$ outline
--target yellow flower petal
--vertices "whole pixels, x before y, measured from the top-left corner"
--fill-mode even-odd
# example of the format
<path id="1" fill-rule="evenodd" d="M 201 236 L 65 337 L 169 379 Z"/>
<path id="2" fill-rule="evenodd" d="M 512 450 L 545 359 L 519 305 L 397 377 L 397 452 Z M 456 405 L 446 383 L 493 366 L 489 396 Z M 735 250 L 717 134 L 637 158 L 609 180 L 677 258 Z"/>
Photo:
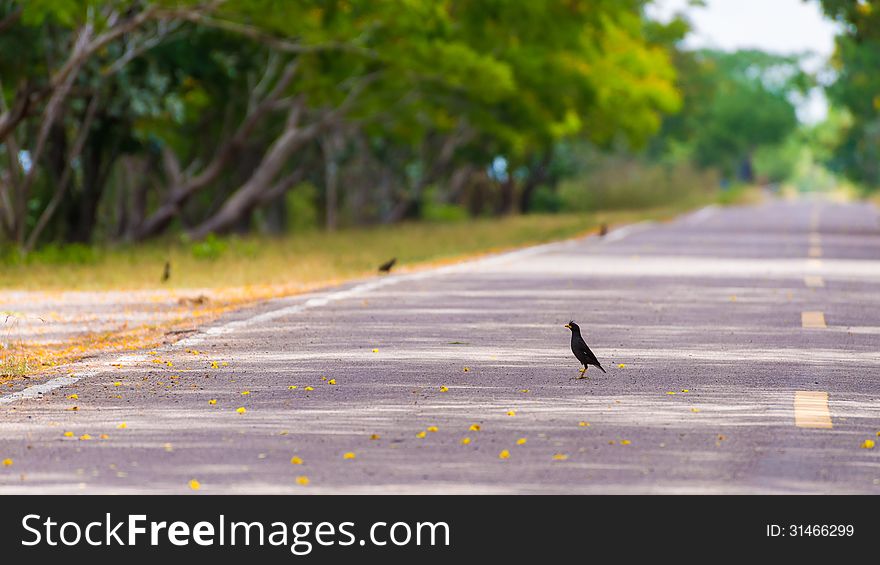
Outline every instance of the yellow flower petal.
<path id="1" fill-rule="evenodd" d="M 379 351 L 379 349 L 377 348 L 373 348 L 372 351 L 372 353 L 378 353 Z"/>
<path id="2" fill-rule="evenodd" d="M 471 438 L 469 437 L 465 437 L 461 439 L 460 442 L 463 445 L 469 445 L 471 442 Z"/>
<path id="3" fill-rule="evenodd" d="M 126 429 L 127 427 L 127 423 L 125 422 L 123 422 L 117 425 L 117 429 Z"/>
<path id="4" fill-rule="evenodd" d="M 2 464 L 4 467 L 8 467 L 13 465 L 13 460 L 10 458 L 6 458 L 2 460 Z"/>
<path id="5" fill-rule="evenodd" d="M 590 425 L 590 423 L 585 421 L 581 421 L 578 423 L 579 427 L 589 427 Z"/>
<path id="6" fill-rule="evenodd" d="M 429 426 L 426 430 L 433 433 L 438 432 L 438 427 L 436 426 Z"/>
<path id="7" fill-rule="evenodd" d="M 297 476 L 296 479 L 297 484 L 301 485 L 302 486 L 307 486 L 310 482 L 309 478 L 306 476 Z"/>
<path id="8" fill-rule="evenodd" d="M 113 385 L 115 387 L 119 387 L 123 385 L 124 384 L 120 381 L 116 381 L 118 382 L 114 382 Z M 172 378 L 174 378 L 173 376 Z"/>
<path id="9" fill-rule="evenodd" d="M 669 391 L 665 393 L 668 395 L 674 395 L 677 393 L 673 391 Z"/>
<path id="10" fill-rule="evenodd" d="M 74 437 L 74 433 L 71 431 L 67 431 L 63 433 L 64 437 Z"/>
<path id="11" fill-rule="evenodd" d="M 222 366 L 228 366 L 229 364 L 229 363 L 224 361 L 224 362 L 221 363 Z"/>
<path id="12" fill-rule="evenodd" d="M 864 449 L 873 449 L 875 446 L 875 442 L 874 440 L 866 439 L 861 445 L 860 447 Z"/>
<path id="13" fill-rule="evenodd" d="M 303 459 L 297 456 L 293 456 L 290 461 L 290 463 L 295 465 L 299 465 L 303 464 Z"/>
<path id="14" fill-rule="evenodd" d="M 326 382 L 330 385 L 336 385 L 336 381 L 335 379 L 331 379 Z"/>
<path id="15" fill-rule="evenodd" d="M 519 438 L 516 442 L 517 445 L 523 445 L 527 442 L 527 438 Z"/>
<path id="16" fill-rule="evenodd" d="M 240 393 L 242 395 L 249 395 L 250 393 L 250 391 L 249 390 L 245 390 Z"/>
<path id="17" fill-rule="evenodd" d="M 236 411 L 237 413 L 242 414 L 246 413 L 246 408 L 242 407 L 240 407 L 236 409 Z"/>
<path id="18" fill-rule="evenodd" d="M 506 414 L 509 416 L 515 416 L 516 414 L 517 413 L 513 410 L 509 410 Z"/>
<path id="19" fill-rule="evenodd" d="M 109 435 L 105 434 L 101 434 L 98 438 L 104 440 L 109 439 Z"/>
<path id="20" fill-rule="evenodd" d="M 356 458 L 356 454 L 353 452 L 347 452 L 342 455 L 344 460 L 352 460 Z"/>
<path id="21" fill-rule="evenodd" d="M 522 393 L 526 393 L 530 392 L 529 389 L 522 389 L 518 392 Z"/>
<path id="22" fill-rule="evenodd" d="M 79 439 L 85 441 L 90 440 L 93 438 L 88 434 L 82 434 Z"/>
<path id="23" fill-rule="evenodd" d="M 189 481 L 189 487 L 193 490 L 198 490 L 202 487 L 199 481 L 195 479 L 193 479 Z"/>
<path id="24" fill-rule="evenodd" d="M 563 461 L 567 460 L 569 456 L 566 454 L 558 453 L 553 455 L 552 459 L 556 461 Z"/>
<path id="25" fill-rule="evenodd" d="M 290 390 L 294 390 L 298 388 L 298 386 L 296 385 L 292 385 L 288 386 L 289 391 Z"/>
<path id="26" fill-rule="evenodd" d="M 440 390 L 441 393 L 449 392 L 447 391 L 449 390 L 447 386 L 440 386 L 439 390 Z"/>
<path id="27" fill-rule="evenodd" d="M 689 389 L 682 389 L 681 392 L 684 393 L 689 393 Z"/>
<path id="28" fill-rule="evenodd" d="M 303 389 L 306 391 L 313 391 L 314 389 L 314 388 L 310 386 L 307 386 Z"/>
<path id="29" fill-rule="evenodd" d="M 463 370 L 463 372 L 469 372 L 470 370 L 470 368 L 468 367 L 464 367 Z"/>
<path id="30" fill-rule="evenodd" d="M 418 432 L 416 435 L 417 438 L 422 439 L 426 437 L 426 432 L 424 431 L 420 431 L 422 432 Z"/>
<path id="31" fill-rule="evenodd" d="M 213 369 L 218 369 L 219 367 L 219 365 L 217 361 L 211 361 L 210 367 Z"/>
<path id="32" fill-rule="evenodd" d="M 510 456 L 510 451 L 505 449 L 500 452 L 498 456 L 501 459 L 508 459 Z"/>
<path id="33" fill-rule="evenodd" d="M 67 396 L 68 399 L 74 399 L 74 400 L 78 399 L 78 394 L 76 394 L 74 393 Z"/>
<path id="34" fill-rule="evenodd" d="M 208 402 L 209 405 L 215 405 L 217 404 L 217 400 L 215 399 L 210 399 Z"/>
<path id="35" fill-rule="evenodd" d="M 631 441 L 629 440 L 623 439 L 625 440 L 621 440 L 620 443 L 622 445 L 627 445 L 631 444 Z"/>
<path id="36" fill-rule="evenodd" d="M 380 435 L 378 434 L 371 434 L 370 439 L 371 440 L 376 440 L 380 439 Z"/>
<path id="37" fill-rule="evenodd" d="M 472 424 L 469 429 L 469 431 L 480 431 L 481 428 L 479 424 Z"/>

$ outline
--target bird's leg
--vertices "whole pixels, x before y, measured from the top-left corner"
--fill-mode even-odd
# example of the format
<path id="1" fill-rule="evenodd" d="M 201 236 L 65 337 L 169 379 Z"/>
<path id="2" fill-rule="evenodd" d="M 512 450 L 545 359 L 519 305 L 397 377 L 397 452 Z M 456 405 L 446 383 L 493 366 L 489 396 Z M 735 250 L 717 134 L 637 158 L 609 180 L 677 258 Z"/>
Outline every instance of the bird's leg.
<path id="1" fill-rule="evenodd" d="M 587 370 L 587 366 L 585 365 L 583 369 L 580 370 L 580 377 L 579 375 L 578 379 L 584 379 L 588 378 L 586 374 Z"/>

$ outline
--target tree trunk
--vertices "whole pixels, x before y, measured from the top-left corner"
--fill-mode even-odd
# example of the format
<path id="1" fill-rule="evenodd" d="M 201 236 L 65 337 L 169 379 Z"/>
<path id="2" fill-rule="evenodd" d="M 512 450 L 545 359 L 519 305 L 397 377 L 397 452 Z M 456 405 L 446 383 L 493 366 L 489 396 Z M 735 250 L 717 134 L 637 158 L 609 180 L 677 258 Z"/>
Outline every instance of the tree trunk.
<path id="1" fill-rule="evenodd" d="M 535 166 L 530 168 L 529 173 L 523 184 L 520 194 L 519 205 L 519 210 L 524 213 L 530 211 L 532 197 L 536 189 L 543 184 L 547 182 L 549 169 L 550 164 L 552 160 L 552 149 L 547 149 L 543 152 L 539 161 Z"/>

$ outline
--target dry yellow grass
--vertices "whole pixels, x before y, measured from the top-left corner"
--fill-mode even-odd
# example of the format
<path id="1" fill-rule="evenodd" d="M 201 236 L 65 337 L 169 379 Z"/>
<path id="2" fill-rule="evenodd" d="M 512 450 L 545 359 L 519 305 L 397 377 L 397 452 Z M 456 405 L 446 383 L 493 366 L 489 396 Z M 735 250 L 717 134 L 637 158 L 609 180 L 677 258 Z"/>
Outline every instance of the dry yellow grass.
<path id="1" fill-rule="evenodd" d="M 674 207 L 641 211 L 583 214 L 529 215 L 495 219 L 478 219 L 464 223 L 444 224 L 411 223 L 397 226 L 342 230 L 334 233 L 314 232 L 276 238 L 264 237 L 226 238 L 199 244 L 155 243 L 139 246 L 92 250 L 76 254 L 76 260 L 64 259 L 64 250 L 49 258 L 36 254 L 24 262 L 5 265 L 0 272 L 0 288 L 36 290 L 103 290 L 173 288 L 286 287 L 293 289 L 372 275 L 378 265 L 392 257 L 403 267 L 445 262 L 479 254 L 571 237 L 592 231 L 601 223 L 615 224 L 671 216 L 682 209 Z M 171 279 L 163 286 L 160 279 L 166 259 L 171 261 Z"/>

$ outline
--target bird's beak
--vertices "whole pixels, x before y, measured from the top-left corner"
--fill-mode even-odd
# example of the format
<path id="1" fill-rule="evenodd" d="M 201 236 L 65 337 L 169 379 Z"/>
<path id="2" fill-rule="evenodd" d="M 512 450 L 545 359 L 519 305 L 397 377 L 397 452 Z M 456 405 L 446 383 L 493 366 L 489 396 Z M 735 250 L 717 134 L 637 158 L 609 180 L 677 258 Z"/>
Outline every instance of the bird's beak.
<path id="1" fill-rule="evenodd" d="M 572 329 L 571 328 L 570 324 L 566 324 L 564 327 L 568 329 Z"/>

